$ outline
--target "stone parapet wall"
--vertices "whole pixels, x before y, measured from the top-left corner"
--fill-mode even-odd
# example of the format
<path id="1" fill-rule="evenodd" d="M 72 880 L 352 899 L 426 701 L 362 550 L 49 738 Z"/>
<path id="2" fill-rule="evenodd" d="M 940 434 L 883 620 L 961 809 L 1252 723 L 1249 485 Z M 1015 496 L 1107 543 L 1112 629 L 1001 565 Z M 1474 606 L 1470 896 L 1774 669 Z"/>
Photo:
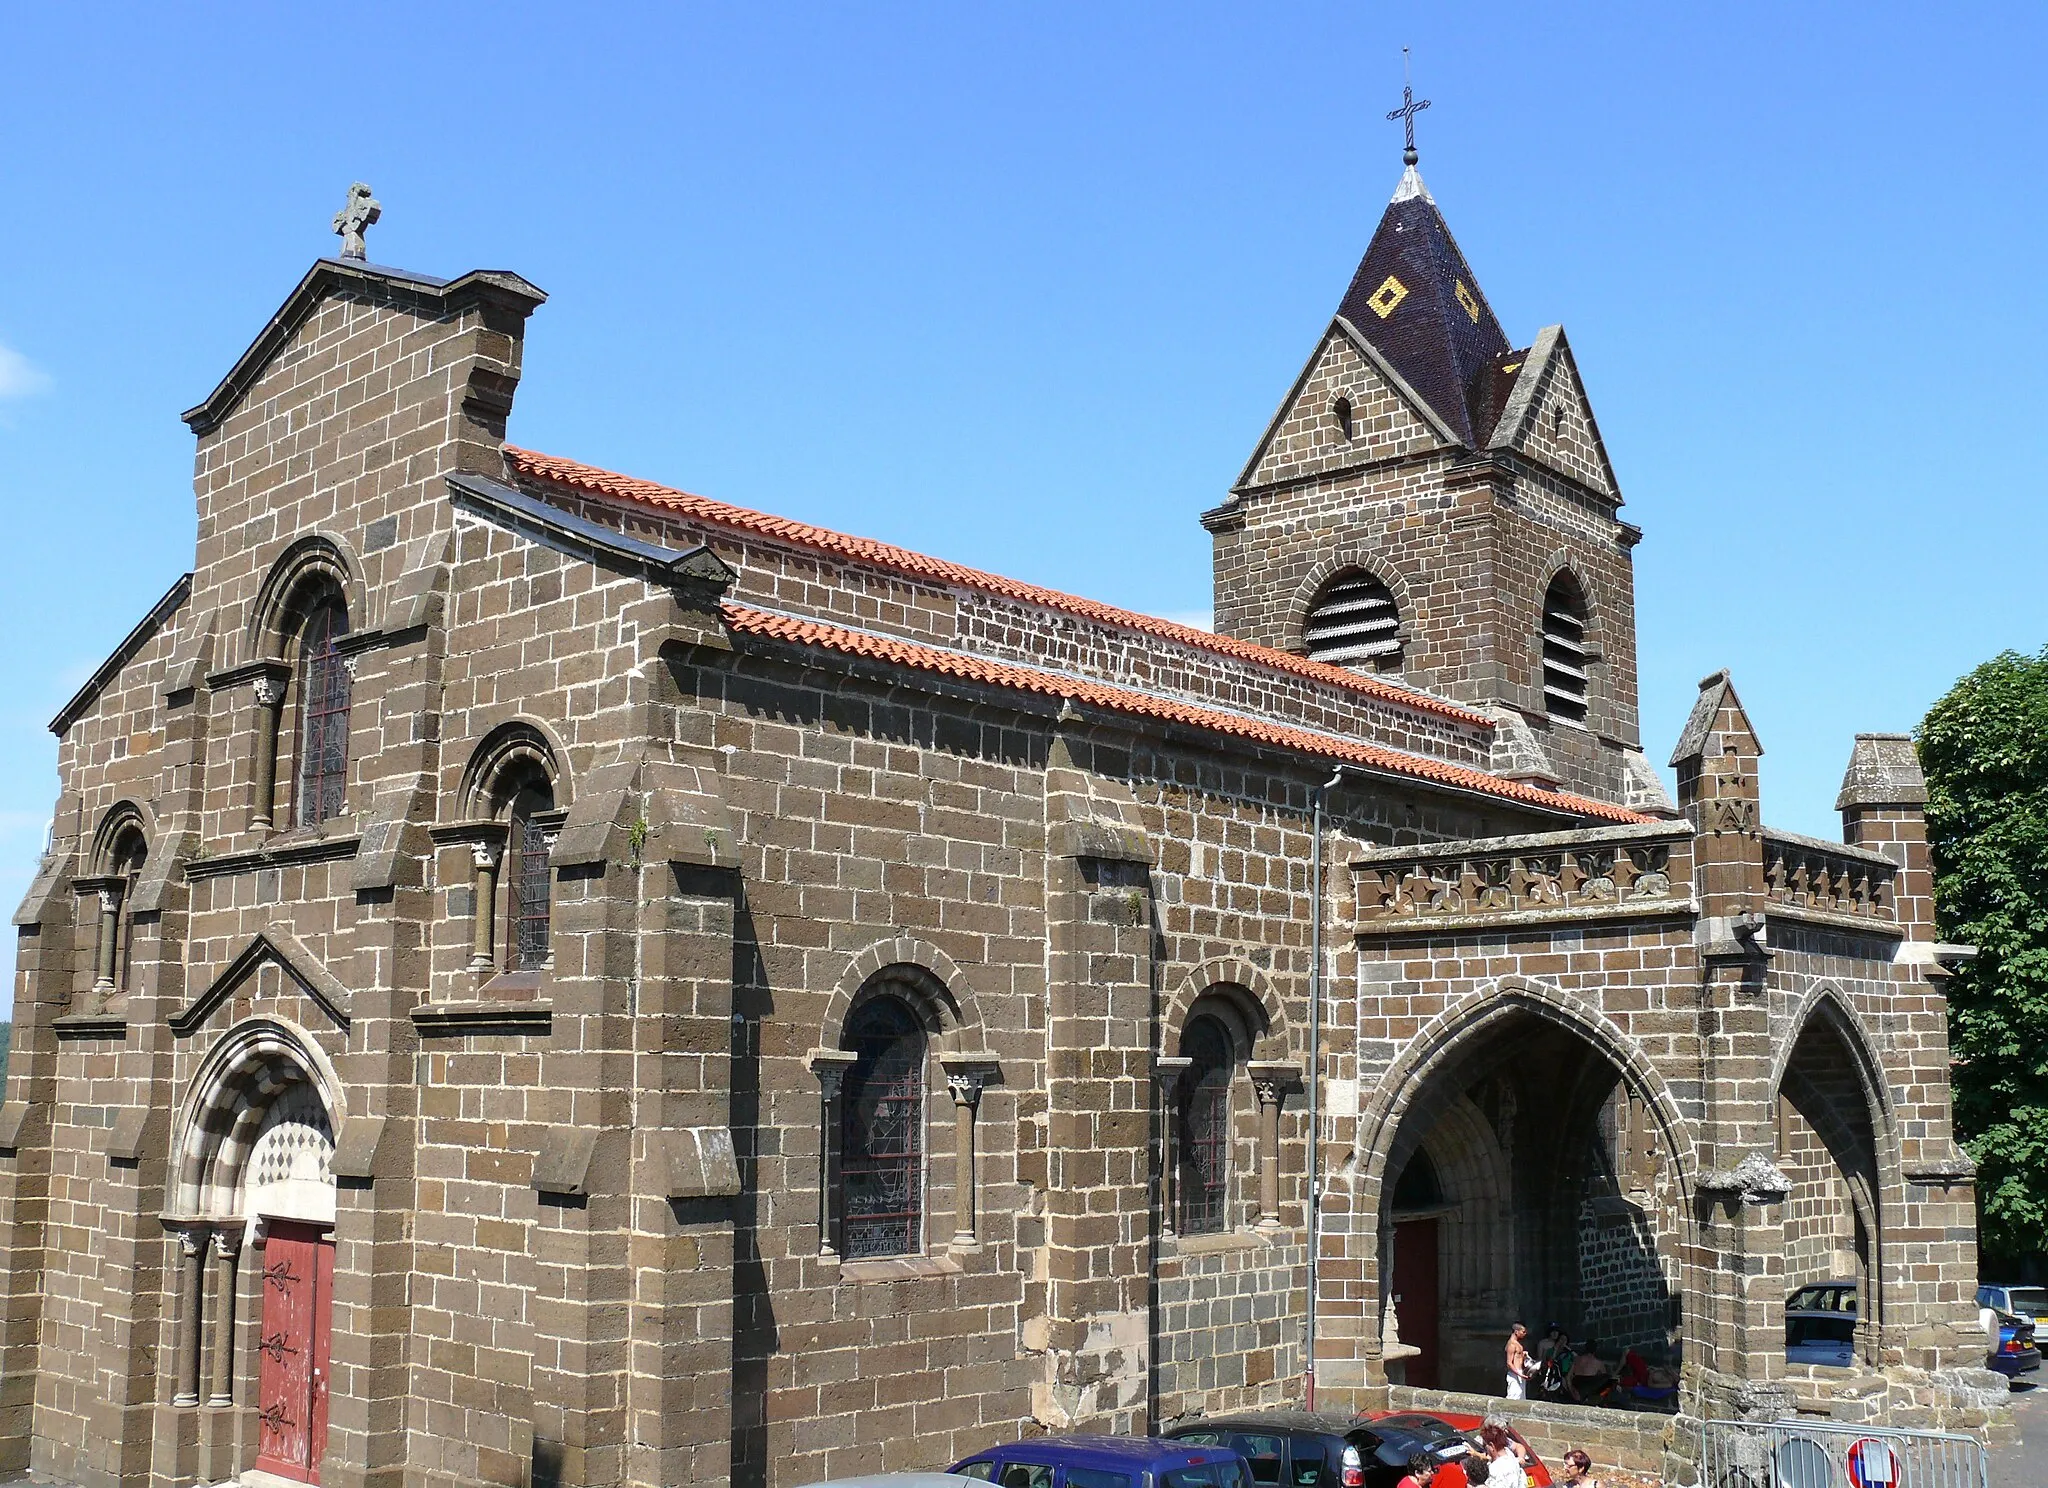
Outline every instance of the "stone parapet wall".
<path id="1" fill-rule="evenodd" d="M 1559 1480 L 1558 1460 L 1567 1449 L 1585 1450 L 1595 1461 L 1594 1477 L 1603 1477 L 1609 1467 L 1650 1476 L 1654 1482 L 1663 1469 L 1666 1451 L 1673 1439 L 1675 1416 L 1541 1401 L 1510 1401 L 1494 1396 L 1430 1390 L 1396 1384 L 1386 1390 L 1386 1408 L 1502 1416 L 1515 1427 L 1550 1468 L 1554 1482 Z"/>

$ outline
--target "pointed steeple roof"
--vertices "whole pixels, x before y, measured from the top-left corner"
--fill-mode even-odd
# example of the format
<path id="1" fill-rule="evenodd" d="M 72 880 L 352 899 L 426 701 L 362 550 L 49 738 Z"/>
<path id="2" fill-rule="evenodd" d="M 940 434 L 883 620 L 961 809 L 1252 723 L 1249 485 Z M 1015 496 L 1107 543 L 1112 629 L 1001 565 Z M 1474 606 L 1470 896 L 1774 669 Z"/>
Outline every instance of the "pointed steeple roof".
<path id="1" fill-rule="evenodd" d="M 1506 402 L 1519 361 L 1415 165 L 1409 163 L 1337 312 L 1387 360 L 1467 447 L 1481 448 Z"/>

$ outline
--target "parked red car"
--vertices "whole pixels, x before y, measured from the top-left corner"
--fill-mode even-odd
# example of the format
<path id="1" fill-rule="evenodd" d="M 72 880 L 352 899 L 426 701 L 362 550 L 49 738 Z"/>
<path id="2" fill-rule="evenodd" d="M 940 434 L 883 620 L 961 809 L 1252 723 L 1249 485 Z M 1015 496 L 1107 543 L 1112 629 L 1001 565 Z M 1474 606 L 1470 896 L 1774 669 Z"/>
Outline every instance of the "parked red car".
<path id="1" fill-rule="evenodd" d="M 1431 1488 L 1466 1488 L 1471 1480 L 1483 1483 L 1485 1460 L 1479 1438 L 1484 1417 L 1474 1414 L 1412 1410 L 1359 1412 L 1354 1420 L 1378 1429 L 1396 1428 L 1412 1432 L 1450 1428 L 1470 1443 L 1474 1456 L 1459 1462 L 1448 1462 L 1439 1472 Z M 1508 1435 L 1524 1450 L 1528 1481 L 1532 1488 L 1551 1488 L 1553 1481 L 1546 1466 L 1517 1430 L 1509 1424 Z M 1465 1469 L 1468 1462 L 1474 1475 L 1469 1480 Z"/>

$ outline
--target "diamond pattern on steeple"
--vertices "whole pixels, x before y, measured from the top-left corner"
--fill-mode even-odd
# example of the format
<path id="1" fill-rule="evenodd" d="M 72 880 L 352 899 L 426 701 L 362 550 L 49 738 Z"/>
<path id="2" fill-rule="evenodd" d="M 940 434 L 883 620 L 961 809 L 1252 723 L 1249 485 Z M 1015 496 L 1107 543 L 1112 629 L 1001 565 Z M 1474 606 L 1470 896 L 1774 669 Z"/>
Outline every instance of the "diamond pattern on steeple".
<path id="1" fill-rule="evenodd" d="M 1468 448 L 1483 446 L 1504 405 L 1512 378 L 1502 376 L 1502 363 L 1514 360 L 1509 342 L 1418 172 L 1410 165 L 1386 211 L 1337 312 L 1374 347 Z"/>

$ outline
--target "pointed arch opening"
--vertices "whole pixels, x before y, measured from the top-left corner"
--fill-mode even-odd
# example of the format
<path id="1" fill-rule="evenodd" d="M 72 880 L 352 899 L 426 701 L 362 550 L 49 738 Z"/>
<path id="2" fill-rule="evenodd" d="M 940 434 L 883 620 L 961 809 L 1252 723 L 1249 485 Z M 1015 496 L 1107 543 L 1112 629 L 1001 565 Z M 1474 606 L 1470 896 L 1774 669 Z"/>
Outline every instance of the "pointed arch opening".
<path id="1" fill-rule="evenodd" d="M 1791 1185 L 1786 1203 L 1785 1256 L 1788 1303 L 1803 1288 L 1832 1281 L 1854 1284 L 1856 1355 L 1868 1365 L 1879 1362 L 1879 1338 L 1889 1302 L 1881 1250 L 1885 1239 L 1884 1182 L 1879 1132 L 1885 1120 L 1881 1097 L 1872 1089 L 1866 1054 L 1849 1015 L 1831 995 L 1817 999 L 1786 1053 L 1778 1084 L 1776 1108 L 1776 1163 Z"/>
<path id="2" fill-rule="evenodd" d="M 1654 1092 L 1640 1083 L 1623 1052 L 1534 997 L 1498 993 L 1413 1065 L 1396 1070 L 1366 1168 L 1378 1176 L 1376 1199 L 1382 1327 L 1389 1378 L 1411 1385 L 1501 1393 L 1501 1342 L 1513 1321 L 1555 1322 L 1611 1364 L 1632 1348 L 1653 1365 L 1678 1366 L 1681 1276 L 1687 1221 L 1685 1183 Z"/>

